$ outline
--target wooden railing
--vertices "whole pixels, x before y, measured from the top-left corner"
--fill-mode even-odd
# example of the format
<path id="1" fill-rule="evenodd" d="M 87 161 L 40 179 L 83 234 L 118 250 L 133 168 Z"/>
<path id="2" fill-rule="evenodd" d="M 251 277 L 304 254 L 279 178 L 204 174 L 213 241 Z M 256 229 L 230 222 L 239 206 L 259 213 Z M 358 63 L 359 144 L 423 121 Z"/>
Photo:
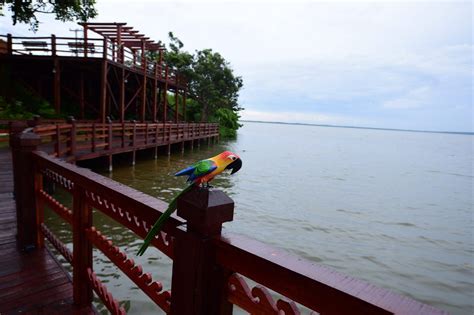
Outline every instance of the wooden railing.
<path id="1" fill-rule="evenodd" d="M 146 74 L 159 80 L 168 82 L 170 84 L 185 87 L 187 83 L 185 77 L 179 74 L 177 70 L 170 67 L 163 63 L 152 60 L 147 57 L 143 60 L 137 51 L 124 46 L 120 47 L 106 38 L 90 38 L 62 37 L 52 35 L 48 37 L 23 37 L 8 35 L 0 35 L 0 38 L 6 42 L 6 46 L 5 53 L 11 55 L 64 57 L 87 58 L 94 58 L 105 59 L 118 64 L 125 66 L 131 70 Z"/>
<path id="2" fill-rule="evenodd" d="M 165 224 L 162 232 L 152 241 L 152 245 L 173 260 L 171 288 L 163 288 L 162 283 L 144 270 L 111 241 L 111 235 L 104 235 L 93 222 L 92 207 L 113 219 L 142 239 L 167 206 L 164 202 L 85 169 L 67 163 L 37 150 L 41 140 L 40 136 L 34 133 L 23 132 L 13 138 L 13 152 L 15 188 L 18 217 L 18 242 L 22 248 L 43 247 L 45 237 L 73 267 L 74 302 L 78 307 L 91 306 L 93 290 L 112 314 L 124 314 L 124 310 L 95 274 L 92 258 L 92 246 L 96 247 L 143 291 L 152 301 L 168 314 L 232 314 L 234 304 L 252 314 L 300 314 L 300 307 L 296 303 L 322 314 L 447 314 L 432 307 L 304 260 L 256 241 L 236 235 L 221 233 L 223 223 L 233 220 L 234 202 L 221 191 L 195 188 L 179 198 L 177 216 L 172 216 Z M 72 227 L 73 239 L 73 251 L 69 250 L 44 222 L 44 206 L 49 207 Z M 42 187 L 45 181 L 52 181 L 70 194 L 73 198 L 72 209 L 68 209 Z M 246 278 L 259 284 L 251 289 Z"/>
<path id="3" fill-rule="evenodd" d="M 79 122 L 72 120 L 67 123 L 39 124 L 31 129 L 42 138 L 40 148 L 44 151 L 56 157 L 74 160 L 88 159 L 101 156 L 133 151 L 141 149 L 150 148 L 199 139 L 213 139 L 219 136 L 219 124 L 210 123 L 113 123 Z"/>

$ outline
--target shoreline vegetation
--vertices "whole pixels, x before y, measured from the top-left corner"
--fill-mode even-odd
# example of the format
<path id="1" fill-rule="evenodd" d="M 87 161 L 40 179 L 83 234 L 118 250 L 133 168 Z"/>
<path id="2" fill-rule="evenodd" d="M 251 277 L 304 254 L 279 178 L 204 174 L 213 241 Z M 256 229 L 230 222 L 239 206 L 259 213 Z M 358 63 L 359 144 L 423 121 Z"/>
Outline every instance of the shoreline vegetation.
<path id="1" fill-rule="evenodd" d="M 377 127 L 355 126 L 341 125 L 319 124 L 306 123 L 290 122 L 266 121 L 254 120 L 239 120 L 239 122 L 246 123 L 248 122 L 253 123 L 276 124 L 289 125 L 314 126 L 319 127 L 344 128 L 359 129 L 380 130 L 393 131 L 406 132 L 429 133 L 455 134 L 458 135 L 474 135 L 474 132 L 449 131 L 442 131 L 420 130 L 408 129 L 386 128 Z"/>

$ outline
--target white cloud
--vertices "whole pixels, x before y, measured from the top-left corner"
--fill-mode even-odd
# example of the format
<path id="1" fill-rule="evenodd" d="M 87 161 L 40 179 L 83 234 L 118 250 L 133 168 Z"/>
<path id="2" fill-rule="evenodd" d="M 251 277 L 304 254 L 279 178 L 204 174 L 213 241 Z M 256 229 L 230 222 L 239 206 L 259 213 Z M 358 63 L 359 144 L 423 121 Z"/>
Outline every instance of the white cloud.
<path id="1" fill-rule="evenodd" d="M 431 92 L 431 88 L 427 86 L 423 86 L 409 91 L 405 96 L 386 101 L 382 104 L 384 108 L 397 109 L 410 109 L 419 108 L 427 105 L 430 100 Z"/>
<path id="2" fill-rule="evenodd" d="M 299 113 L 314 113 L 313 121 L 322 121 L 327 117 L 362 117 L 381 127 L 420 126 L 425 129 L 447 129 L 472 128 L 470 121 L 472 102 L 472 2 L 390 1 L 243 1 L 206 1 L 197 3 L 193 1 L 119 1 L 103 0 L 97 2 L 98 21 L 123 21 L 155 40 L 166 40 L 168 31 L 172 31 L 182 40 L 189 51 L 212 47 L 230 61 L 236 73 L 244 78 L 244 88 L 240 98 L 242 105 L 250 111 L 270 114 L 278 111 L 295 112 L 296 116 L 284 116 L 300 119 Z M 72 23 L 66 24 L 52 20 L 52 16 L 41 16 L 40 34 L 72 35 L 68 28 L 78 27 Z M 26 26 L 11 27 L 9 16 L 0 17 L 0 33 L 29 34 Z M 416 109 L 424 112 L 423 119 L 406 115 L 397 121 L 394 113 Z"/>

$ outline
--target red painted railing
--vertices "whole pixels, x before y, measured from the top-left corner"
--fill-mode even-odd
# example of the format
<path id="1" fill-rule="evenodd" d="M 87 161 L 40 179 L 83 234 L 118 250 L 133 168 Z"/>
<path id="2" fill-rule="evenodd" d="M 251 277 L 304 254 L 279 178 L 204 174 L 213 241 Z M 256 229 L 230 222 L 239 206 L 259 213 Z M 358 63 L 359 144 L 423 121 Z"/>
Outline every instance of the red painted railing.
<path id="1" fill-rule="evenodd" d="M 14 174 L 19 226 L 18 237 L 19 244 L 24 247 L 43 246 L 44 237 L 73 265 L 74 301 L 78 307 L 91 305 L 93 290 L 113 314 L 121 314 L 125 311 L 96 276 L 92 260 L 92 246 L 101 251 L 155 303 L 168 314 L 232 314 L 234 304 L 252 314 L 301 314 L 301 305 L 321 314 L 447 314 L 432 307 L 345 275 L 245 237 L 221 233 L 222 224 L 233 219 L 234 203 L 227 195 L 217 190 L 193 189 L 179 199 L 177 216 L 172 216 L 165 224 L 162 232 L 152 241 L 152 245 L 173 260 L 171 288 L 164 288 L 161 282 L 145 271 L 110 240 L 110 235 L 103 235 L 93 221 L 92 211 L 93 207 L 118 222 L 141 238 L 145 237 L 151 226 L 167 207 L 166 203 L 90 171 L 67 163 L 37 150 L 41 140 L 39 135 L 32 133 L 22 133 L 13 139 Z M 44 209 L 46 205 L 72 226 L 73 238 L 73 252 L 69 251 L 59 238 L 48 229 L 44 222 Z M 43 188 L 44 181 L 53 182 L 72 195 L 72 210 L 65 207 Z M 252 289 L 245 278 L 259 284 Z"/>
<path id="2" fill-rule="evenodd" d="M 111 156 L 116 154 L 150 148 L 155 148 L 155 156 L 158 146 L 168 146 L 168 153 L 170 144 L 182 143 L 197 140 L 213 140 L 219 138 L 219 125 L 215 123 L 103 123 L 70 120 L 67 124 L 63 120 L 46 123 L 35 121 L 28 121 L 32 131 L 41 137 L 40 149 L 49 154 L 70 161 L 83 160 L 103 156 Z M 12 128 L 18 131 L 22 130 L 28 125 L 23 120 L 13 123 Z"/>

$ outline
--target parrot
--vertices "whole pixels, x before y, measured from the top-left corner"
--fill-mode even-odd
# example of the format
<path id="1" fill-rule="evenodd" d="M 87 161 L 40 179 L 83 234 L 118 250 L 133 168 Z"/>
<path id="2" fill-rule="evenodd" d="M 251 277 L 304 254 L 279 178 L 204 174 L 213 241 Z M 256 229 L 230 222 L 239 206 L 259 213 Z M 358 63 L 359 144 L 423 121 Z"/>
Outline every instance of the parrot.
<path id="1" fill-rule="evenodd" d="M 164 223 L 177 208 L 177 199 L 185 193 L 195 186 L 200 186 L 203 188 L 210 188 L 209 182 L 215 179 L 213 178 L 226 170 L 231 170 L 231 174 L 238 172 L 242 166 L 242 162 L 239 156 L 229 151 L 225 151 L 213 157 L 199 161 L 192 165 L 176 173 L 175 176 L 188 176 L 187 181 L 190 185 L 182 191 L 170 202 L 168 207 L 158 219 L 148 233 L 144 240 L 144 241 L 137 254 L 138 256 L 142 256 L 155 236 L 161 229 Z"/>

